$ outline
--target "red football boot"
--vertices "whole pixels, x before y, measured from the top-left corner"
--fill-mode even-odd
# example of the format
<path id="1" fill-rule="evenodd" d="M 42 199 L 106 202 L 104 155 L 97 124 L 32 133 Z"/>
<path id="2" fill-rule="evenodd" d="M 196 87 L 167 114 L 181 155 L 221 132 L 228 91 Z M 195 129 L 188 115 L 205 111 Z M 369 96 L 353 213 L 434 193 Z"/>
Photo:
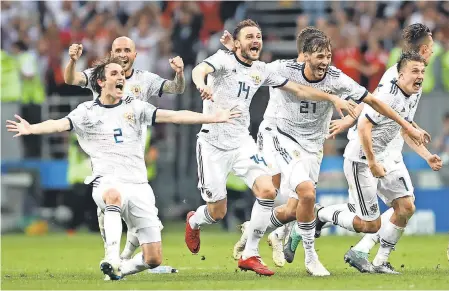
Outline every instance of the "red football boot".
<path id="1" fill-rule="evenodd" d="M 267 276 L 271 276 L 275 274 L 275 272 L 268 269 L 268 267 L 261 262 L 261 258 L 258 256 L 253 256 L 246 259 L 240 258 L 238 262 L 238 267 L 242 270 L 248 270 L 253 271 L 260 275 Z"/>
<path id="2" fill-rule="evenodd" d="M 199 252 L 200 248 L 200 229 L 192 229 L 189 223 L 189 221 L 190 217 L 194 215 L 196 211 L 190 211 L 187 215 L 186 220 L 185 237 L 185 241 L 188 248 L 193 254 L 197 254 Z"/>

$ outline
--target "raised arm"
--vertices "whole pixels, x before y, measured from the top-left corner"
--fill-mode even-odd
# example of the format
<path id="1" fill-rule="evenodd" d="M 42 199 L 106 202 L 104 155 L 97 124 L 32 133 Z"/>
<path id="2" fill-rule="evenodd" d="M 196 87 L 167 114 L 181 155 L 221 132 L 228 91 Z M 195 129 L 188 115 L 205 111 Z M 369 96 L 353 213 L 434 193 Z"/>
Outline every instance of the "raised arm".
<path id="1" fill-rule="evenodd" d="M 435 171 L 439 171 L 442 168 L 443 164 L 441 159 L 438 155 L 430 153 L 426 147 L 422 144 L 418 146 L 415 143 L 409 136 L 409 135 L 402 130 L 401 129 L 401 134 L 405 142 L 420 156 L 427 162 L 431 169 Z"/>
<path id="2" fill-rule="evenodd" d="M 208 99 L 208 100 L 212 99 L 212 92 L 210 88 L 205 83 L 205 79 L 207 75 L 208 74 L 214 72 L 214 67 L 204 62 L 203 62 L 199 64 L 192 70 L 192 79 L 201 95 L 202 99 Z"/>
<path id="3" fill-rule="evenodd" d="M 231 123 L 231 120 L 240 116 L 241 114 L 239 111 L 223 110 L 218 111 L 214 114 L 206 114 L 185 110 L 178 111 L 166 110 L 158 109 L 155 113 L 155 123 L 165 123 L 188 124 L 199 124 L 218 123 L 222 123 L 227 122 Z"/>
<path id="4" fill-rule="evenodd" d="M 17 115 L 14 116 L 20 121 L 19 122 L 8 120 L 6 126 L 8 131 L 13 132 L 17 132 L 17 134 L 13 136 L 16 137 L 23 135 L 32 135 L 30 134 L 36 135 L 49 134 L 59 132 L 67 131 L 71 129 L 71 124 L 69 118 L 64 118 L 56 120 L 49 120 L 39 123 L 30 125 L 26 120 Z"/>
<path id="5" fill-rule="evenodd" d="M 184 92 L 185 88 L 185 80 L 183 70 L 184 70 L 184 66 L 183 61 L 181 57 L 178 56 L 176 57 L 168 60 L 172 69 L 176 72 L 175 76 L 173 80 L 169 80 L 165 82 L 163 87 L 162 90 L 163 93 L 176 94 L 181 94 Z"/>
<path id="6" fill-rule="evenodd" d="M 368 93 L 368 94 L 363 100 L 363 102 L 370 105 L 374 110 L 398 123 L 416 144 L 419 145 L 423 143 L 424 139 L 424 133 L 414 127 L 411 123 L 407 121 L 403 118 L 389 106 L 382 101 L 378 98 L 374 97 L 372 94 Z"/>
<path id="7" fill-rule="evenodd" d="M 85 74 L 81 72 L 76 72 L 75 68 L 76 64 L 76 62 L 82 54 L 82 50 L 83 48 L 81 44 L 72 44 L 69 48 L 69 54 L 70 58 L 69 62 L 65 68 L 64 73 L 64 80 L 66 84 L 78 86 L 86 86 L 88 81 Z"/>
<path id="8" fill-rule="evenodd" d="M 361 144 L 370 169 L 372 173 L 375 177 L 382 177 L 386 174 L 385 168 L 381 164 L 377 163 L 374 153 L 373 149 L 372 140 L 372 132 L 373 124 L 369 121 L 367 117 L 363 116 L 364 117 L 359 118 L 358 125 L 358 131 Z"/>
<path id="9" fill-rule="evenodd" d="M 280 89 L 290 92 L 296 95 L 298 98 L 303 99 L 317 101 L 328 101 L 332 102 L 334 106 L 340 115 L 344 117 L 341 110 L 345 110 L 354 118 L 358 118 L 354 109 L 356 107 L 356 103 L 351 100 L 351 101 L 342 100 L 342 99 L 335 95 L 332 95 L 311 87 L 295 83 L 295 82 L 288 81 L 285 85 L 279 88 Z"/>

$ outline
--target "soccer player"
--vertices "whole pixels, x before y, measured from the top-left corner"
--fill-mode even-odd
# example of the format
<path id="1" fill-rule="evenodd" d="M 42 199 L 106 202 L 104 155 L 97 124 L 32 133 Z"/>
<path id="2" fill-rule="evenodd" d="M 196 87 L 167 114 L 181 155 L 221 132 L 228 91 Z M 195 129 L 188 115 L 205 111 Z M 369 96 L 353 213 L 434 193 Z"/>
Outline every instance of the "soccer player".
<path id="1" fill-rule="evenodd" d="M 248 240 L 238 264 L 239 268 L 254 271 L 259 274 L 269 276 L 275 274 L 262 263 L 258 251 L 258 244 L 266 229 L 274 202 L 275 192 L 272 180 L 263 157 L 257 153 L 257 146 L 248 131 L 249 121 L 249 107 L 253 96 L 260 86 L 273 86 L 291 92 L 296 98 L 331 101 L 337 109 L 342 108 L 352 113 L 350 102 L 310 87 L 297 84 L 278 74 L 264 63 L 258 61 L 262 45 L 262 34 L 258 25 L 253 20 L 244 20 L 238 24 L 234 32 L 236 52 L 219 51 L 194 68 L 192 75 L 194 81 L 204 101 L 203 106 L 203 113 L 213 112 L 219 108 L 239 108 L 242 112 L 242 117 L 236 120 L 235 124 L 203 126 L 198 136 L 197 151 L 199 181 L 198 187 L 206 204 L 187 214 L 185 239 L 187 246 L 192 253 L 198 253 L 200 246 L 200 226 L 204 224 L 212 224 L 223 218 L 226 213 L 226 178 L 231 171 L 243 179 L 248 186 L 252 189 L 256 198 L 248 228 Z"/>
<path id="2" fill-rule="evenodd" d="M 409 146 L 423 158 L 427 161 L 432 170 L 437 171 L 442 168 L 442 160 L 436 155 L 432 155 L 423 144 L 418 146 L 410 140 L 408 135 L 402 131 L 398 125 L 390 119 L 375 113 L 371 107 L 365 106 L 358 120 L 357 131 L 358 138 L 351 139 L 345 150 L 344 172 L 349 185 L 349 193 L 357 203 L 355 205 L 356 213 L 337 210 L 331 206 L 319 209 L 317 213 L 318 219 L 322 222 L 331 222 L 352 231 L 367 233 L 378 233 L 381 245 L 372 265 L 367 261 L 367 256 L 362 256 L 360 251 L 351 249 L 345 254 L 345 261 L 362 271 L 382 273 L 398 274 L 388 261 L 388 257 L 403 233 L 404 229 L 415 210 L 413 188 L 409 174 L 404 164 L 392 158 L 389 145 L 400 132 Z M 402 54 L 397 65 L 398 75 L 397 80 L 378 88 L 376 94 L 377 98 L 387 103 L 397 112 L 411 122 L 416 108 L 424 76 L 426 60 L 415 52 L 410 51 Z M 390 220 L 381 223 L 377 195 L 389 206 L 392 206 L 394 210 Z"/>
<path id="3" fill-rule="evenodd" d="M 164 123 L 194 124 L 224 122 L 239 116 L 239 112 L 227 110 L 216 111 L 211 114 L 204 114 L 188 111 L 175 111 L 158 109 L 146 102 L 130 97 L 124 99 L 125 73 L 119 58 L 108 58 L 98 63 L 93 69 L 89 81 L 99 96 L 96 100 L 82 103 L 66 117 L 58 120 L 49 120 L 31 125 L 19 116 L 15 115 L 19 122 L 7 120 L 7 131 L 18 132 L 14 137 L 32 134 L 47 134 L 71 130 L 75 131 L 81 147 L 91 158 L 93 170 L 92 176 L 86 178 L 86 183 L 93 183 L 93 198 L 99 208 L 105 212 L 105 235 L 107 246 L 107 255 L 100 265 L 101 270 L 113 280 L 151 268 L 157 267 L 162 261 L 160 223 L 152 189 L 148 183 L 141 141 L 143 124 L 151 125 L 157 122 Z M 121 264 L 119 255 L 120 241 L 122 231 L 121 216 L 136 235 L 143 251 Z"/>
<path id="4" fill-rule="evenodd" d="M 412 51 L 419 54 L 428 62 L 433 52 L 433 41 L 431 32 L 429 28 L 423 24 L 417 23 L 409 26 L 404 29 L 402 33 L 402 39 L 404 44 L 403 51 Z M 352 248 L 347 254 L 348 259 L 355 268 L 363 272 L 371 271 L 372 267 L 368 260 L 368 255 L 370 251 L 376 244 L 380 242 L 378 233 L 373 234 L 366 234 L 357 245 Z M 404 168 L 402 153 L 404 141 L 400 132 L 389 145 L 387 151 L 389 155 L 388 159 L 392 159 L 398 162 Z M 334 136 L 344 131 L 353 125 L 355 119 L 346 117 L 342 119 L 332 121 L 330 132 L 330 137 Z M 378 86 L 379 89 L 390 84 L 398 79 L 397 63 L 385 72 Z M 382 226 L 389 221 L 395 209 L 391 208 L 381 215 Z M 348 131 L 348 139 L 351 140 L 357 137 L 357 127 L 355 126 Z M 422 95 L 422 87 L 416 95 L 418 101 L 411 114 L 412 121 L 416 112 L 419 101 Z M 421 128 L 413 120 L 412 124 L 424 133 L 426 138 L 426 142 L 430 142 L 431 138 L 429 134 Z M 319 221 L 317 221 L 316 237 L 320 235 L 321 229 L 324 225 Z M 336 211 L 341 211 L 345 204 L 334 206 Z M 363 105 L 356 109 L 361 112 Z M 355 206 L 353 210 L 355 213 Z"/>
<path id="5" fill-rule="evenodd" d="M 163 93 L 182 94 L 185 88 L 184 69 L 183 60 L 178 56 L 169 60 L 169 64 L 176 73 L 174 80 L 166 80 L 156 74 L 146 71 L 134 69 L 133 66 L 137 53 L 135 47 L 135 43 L 128 37 L 123 36 L 117 38 L 113 41 L 110 55 L 122 59 L 127 82 L 124 88 L 124 96 L 130 96 L 134 98 L 148 102 L 152 96 L 157 96 L 161 97 Z M 99 95 L 94 89 L 95 84 L 92 84 L 89 80 L 93 69 L 87 69 L 81 72 L 75 72 L 76 63 L 82 54 L 83 48 L 82 44 L 72 44 L 69 48 L 69 53 L 70 59 L 65 69 L 64 78 L 67 84 L 79 86 L 90 89 L 95 100 Z M 124 259 L 130 259 L 138 246 L 137 237 L 132 233 L 128 231 L 126 243 L 121 256 Z M 106 242 L 104 238 L 104 213 L 97 209 L 100 232 L 104 242 L 104 246 L 106 251 Z M 145 145 L 147 131 L 145 130 L 142 136 L 142 141 Z"/>
<path id="6" fill-rule="evenodd" d="M 428 62 L 432 54 L 433 41 L 431 33 L 429 28 L 422 24 L 412 24 L 404 29 L 402 35 L 402 40 L 404 44 L 404 50 L 409 51 L 413 51 L 420 54 Z M 368 267 L 363 269 L 366 272 L 370 270 L 370 265 L 366 258 L 370 250 L 379 240 L 377 234 L 367 234 L 361 241 L 359 245 L 353 249 L 361 252 L 357 255 L 362 260 L 357 260 L 359 264 L 358 268 L 363 270 L 362 264 Z M 329 129 L 330 131 L 328 138 L 332 138 L 338 134 L 348 129 L 353 125 L 355 120 L 351 117 L 347 116 L 342 119 L 333 120 Z M 399 163 L 403 163 L 402 158 L 402 149 L 404 142 L 400 132 L 390 144 L 388 151 L 392 159 L 399 161 Z M 301 239 L 294 227 L 291 233 L 291 241 L 290 238 L 284 250 L 288 261 L 293 259 L 297 244 Z M 379 87 L 390 84 L 398 78 L 397 64 L 388 69 L 384 74 L 380 82 Z M 348 203 L 333 205 L 335 211 L 349 210 L 355 213 L 355 206 L 350 195 Z M 318 219 L 315 237 L 321 236 L 321 229 L 333 225 L 332 223 L 322 223 Z M 412 125 L 424 133 L 426 142 L 429 142 L 431 138 L 429 134 L 421 128 L 413 120 Z M 348 140 L 356 138 L 357 127 L 355 126 L 348 131 Z M 382 214 L 382 221 L 389 220 L 393 212 L 392 208 Z M 363 103 L 356 108 L 359 115 L 363 109 Z M 418 102 L 422 94 L 421 89 L 418 95 Z M 415 111 L 411 112 L 413 118 L 417 108 L 415 107 Z M 318 209 L 321 206 L 317 205 Z"/>
<path id="7" fill-rule="evenodd" d="M 276 228 L 297 218 L 299 231 L 306 252 L 305 261 L 306 268 L 311 275 L 321 276 L 330 275 L 320 262 L 314 248 L 314 212 L 315 188 L 318 178 L 322 154 L 323 144 L 327 134 L 332 113 L 332 107 L 326 102 L 310 102 L 295 99 L 290 95 L 282 91 L 273 89 L 270 93 L 270 99 L 276 98 L 278 104 L 276 110 L 276 124 L 277 130 L 271 130 L 276 151 L 276 162 L 282 172 L 282 181 L 287 180 L 287 185 L 295 195 L 289 197 L 287 204 L 276 208 L 271 215 L 269 229 Z M 387 105 L 379 101 L 365 89 L 334 67 L 330 66 L 331 54 L 330 40 L 322 33 L 306 37 L 303 49 L 305 63 L 298 63 L 298 60 L 287 60 L 274 62 L 277 71 L 283 76 L 304 85 L 313 86 L 327 92 L 340 95 L 344 98 L 348 97 L 370 104 L 380 112 L 395 119 L 401 125 L 418 136 L 422 135 Z"/>

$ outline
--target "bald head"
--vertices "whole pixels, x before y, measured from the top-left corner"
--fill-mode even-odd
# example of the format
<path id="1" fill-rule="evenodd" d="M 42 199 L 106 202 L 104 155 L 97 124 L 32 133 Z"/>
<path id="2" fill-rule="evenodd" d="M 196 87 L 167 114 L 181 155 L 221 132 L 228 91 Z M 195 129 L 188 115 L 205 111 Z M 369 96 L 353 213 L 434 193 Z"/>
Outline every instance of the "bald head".
<path id="1" fill-rule="evenodd" d="M 111 56 L 120 58 L 123 63 L 123 68 L 125 71 L 127 78 L 132 72 L 132 67 L 137 54 L 136 52 L 135 45 L 134 41 L 129 38 L 125 36 L 122 36 L 115 39 L 112 44 Z"/>

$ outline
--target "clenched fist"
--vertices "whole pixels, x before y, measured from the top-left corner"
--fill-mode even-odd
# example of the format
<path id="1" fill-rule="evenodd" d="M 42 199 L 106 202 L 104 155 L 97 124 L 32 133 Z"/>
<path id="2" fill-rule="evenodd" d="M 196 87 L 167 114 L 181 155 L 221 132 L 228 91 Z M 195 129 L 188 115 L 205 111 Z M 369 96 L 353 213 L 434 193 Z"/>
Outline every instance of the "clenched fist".
<path id="1" fill-rule="evenodd" d="M 70 57 L 73 61 L 77 61 L 81 55 L 82 54 L 83 46 L 80 44 L 72 44 L 69 48 L 69 55 Z"/>
<path id="2" fill-rule="evenodd" d="M 170 59 L 169 58 L 169 62 L 172 69 L 177 73 L 182 73 L 184 69 L 184 64 L 182 58 L 178 56 L 175 57 Z"/>

